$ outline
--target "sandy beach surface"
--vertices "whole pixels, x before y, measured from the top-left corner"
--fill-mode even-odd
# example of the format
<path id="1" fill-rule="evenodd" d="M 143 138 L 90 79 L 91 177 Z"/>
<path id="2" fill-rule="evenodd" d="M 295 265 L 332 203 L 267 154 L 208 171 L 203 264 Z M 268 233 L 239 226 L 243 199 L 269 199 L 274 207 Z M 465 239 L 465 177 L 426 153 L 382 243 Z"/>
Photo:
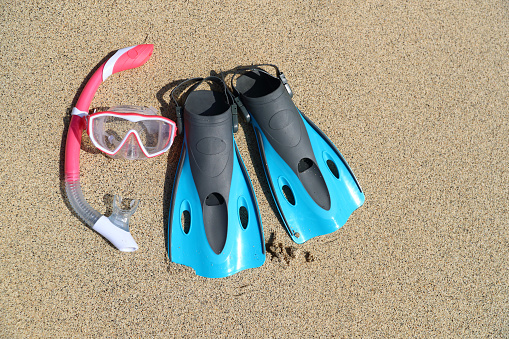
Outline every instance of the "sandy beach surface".
<path id="1" fill-rule="evenodd" d="M 509 85 L 509 4 L 505 1 L 265 1 L 30 1 L 5 1 L 0 4 L 0 169 L 0 338 L 163 337 L 243 337 L 272 338 L 385 337 L 509 338 Z M 100 61 L 117 49 L 143 43 L 155 44 L 153 56 L 143 67 L 113 75 L 99 88 L 91 108 L 128 104 L 154 106 L 162 115 L 175 120 L 175 108 L 168 93 L 178 81 L 250 64 L 275 63 L 284 71 L 294 91 L 294 102 L 331 138 L 351 166 L 365 193 L 366 201 L 339 231 L 298 245 L 292 242 L 279 218 L 266 181 L 251 126 L 242 120 L 236 139 L 258 199 L 268 251 L 264 265 L 223 279 L 207 279 L 195 275 L 192 269 L 169 262 L 165 243 L 171 192 L 182 141 L 179 136 L 168 153 L 152 160 L 133 162 L 109 159 L 93 148 L 85 132 L 81 152 L 81 185 L 87 201 L 100 213 L 110 214 L 113 194 L 142 201 L 131 221 L 131 231 L 141 249 L 133 253 L 121 253 L 77 218 L 67 203 L 63 182 L 64 145 L 71 111 L 83 82 Z M 272 251 L 277 249 L 293 255 L 283 261 Z"/>

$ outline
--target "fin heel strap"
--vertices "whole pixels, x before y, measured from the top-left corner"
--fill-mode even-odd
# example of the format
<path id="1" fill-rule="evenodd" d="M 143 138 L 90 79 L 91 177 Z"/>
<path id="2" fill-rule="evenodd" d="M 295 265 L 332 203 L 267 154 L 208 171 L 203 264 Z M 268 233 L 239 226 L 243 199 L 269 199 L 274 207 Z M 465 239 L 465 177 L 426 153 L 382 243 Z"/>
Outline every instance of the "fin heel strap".
<path id="1" fill-rule="evenodd" d="M 204 78 L 202 77 L 190 78 L 182 82 L 173 89 L 170 94 L 176 106 L 177 128 L 179 135 L 183 133 L 183 105 L 180 105 L 179 100 L 175 96 L 175 92 L 180 89 L 190 87 L 185 94 L 186 97 L 192 92 L 201 84 L 207 81 L 211 81 L 221 85 L 227 103 L 231 106 L 232 110 L 232 120 L 233 132 L 236 133 L 238 129 L 238 122 L 237 105 L 234 100 L 234 98 L 223 79 L 216 76 L 210 76 Z"/>
<path id="2" fill-rule="evenodd" d="M 282 83 L 290 96 L 293 97 L 293 92 L 284 74 L 276 65 L 272 64 L 255 64 L 257 65 L 245 66 L 240 67 L 235 70 L 231 79 L 231 87 L 233 91 L 232 97 L 233 96 L 235 101 L 240 108 L 245 118 L 247 114 L 246 122 L 249 122 L 250 120 L 249 114 L 246 109 L 239 105 L 240 99 L 237 100 L 240 94 L 240 93 L 237 89 L 234 84 L 234 80 L 237 75 L 241 75 L 245 73 L 250 71 L 257 70 L 265 73 L 271 76 L 271 74 L 261 67 L 271 67 L 275 69 L 276 75 L 277 77 Z"/>

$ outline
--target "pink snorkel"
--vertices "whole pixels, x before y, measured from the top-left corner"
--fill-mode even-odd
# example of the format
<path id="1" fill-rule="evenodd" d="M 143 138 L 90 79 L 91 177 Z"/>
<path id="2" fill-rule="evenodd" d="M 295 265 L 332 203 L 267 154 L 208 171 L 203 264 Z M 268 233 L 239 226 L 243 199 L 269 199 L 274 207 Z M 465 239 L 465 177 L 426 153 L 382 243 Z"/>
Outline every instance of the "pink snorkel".
<path id="1" fill-rule="evenodd" d="M 82 133 L 86 125 L 86 121 L 92 100 L 100 84 L 113 74 L 121 71 L 138 67 L 144 64 L 151 56 L 154 46 L 150 44 L 144 44 L 118 50 L 113 56 L 100 66 L 87 83 L 73 109 L 67 137 L 65 153 L 65 185 L 67 196 L 71 205 L 80 218 L 84 220 L 88 226 L 102 235 L 121 251 L 130 252 L 137 250 L 138 246 L 129 232 L 129 217 L 135 212 L 138 201 L 131 201 L 131 210 L 122 210 L 119 206 L 120 200 L 115 196 L 113 203 L 113 214 L 107 218 L 91 207 L 85 200 L 80 187 L 80 173 L 79 164 Z"/>

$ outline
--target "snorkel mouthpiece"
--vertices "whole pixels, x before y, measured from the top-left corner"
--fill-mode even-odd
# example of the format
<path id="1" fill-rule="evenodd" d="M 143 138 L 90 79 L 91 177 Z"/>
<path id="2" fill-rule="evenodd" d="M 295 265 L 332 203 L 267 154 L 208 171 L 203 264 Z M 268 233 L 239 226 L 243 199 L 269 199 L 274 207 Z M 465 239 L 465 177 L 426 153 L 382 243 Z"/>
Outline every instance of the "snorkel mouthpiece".
<path id="1" fill-rule="evenodd" d="M 128 232 L 129 232 L 129 221 L 130 217 L 134 214 L 137 209 L 140 200 L 132 200 L 130 204 L 130 209 L 121 209 L 122 198 L 116 195 L 114 195 L 113 203 L 112 207 L 113 211 L 112 215 L 108 218 L 114 225 Z"/>
<path id="2" fill-rule="evenodd" d="M 135 212 L 139 204 L 139 200 L 132 200 L 129 209 L 122 209 L 121 206 L 122 198 L 116 195 L 114 195 L 112 207 L 113 211 L 112 215 L 107 218 L 103 216 L 97 221 L 93 227 L 93 229 L 99 233 L 112 243 L 116 248 L 123 252 L 132 252 L 137 250 L 138 246 L 129 232 L 129 219 Z"/>

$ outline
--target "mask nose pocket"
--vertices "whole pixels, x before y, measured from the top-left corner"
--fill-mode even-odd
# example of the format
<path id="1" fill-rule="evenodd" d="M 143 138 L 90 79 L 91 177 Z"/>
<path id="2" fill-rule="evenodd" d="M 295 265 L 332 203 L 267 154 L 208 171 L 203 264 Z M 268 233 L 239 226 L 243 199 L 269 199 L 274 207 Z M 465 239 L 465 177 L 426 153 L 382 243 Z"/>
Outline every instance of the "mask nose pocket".
<path id="1" fill-rule="evenodd" d="M 135 135 L 133 131 L 128 135 L 127 139 L 122 147 L 124 154 L 124 158 L 132 160 L 133 159 L 137 159 L 140 157 L 141 153 L 140 147 Z"/>

